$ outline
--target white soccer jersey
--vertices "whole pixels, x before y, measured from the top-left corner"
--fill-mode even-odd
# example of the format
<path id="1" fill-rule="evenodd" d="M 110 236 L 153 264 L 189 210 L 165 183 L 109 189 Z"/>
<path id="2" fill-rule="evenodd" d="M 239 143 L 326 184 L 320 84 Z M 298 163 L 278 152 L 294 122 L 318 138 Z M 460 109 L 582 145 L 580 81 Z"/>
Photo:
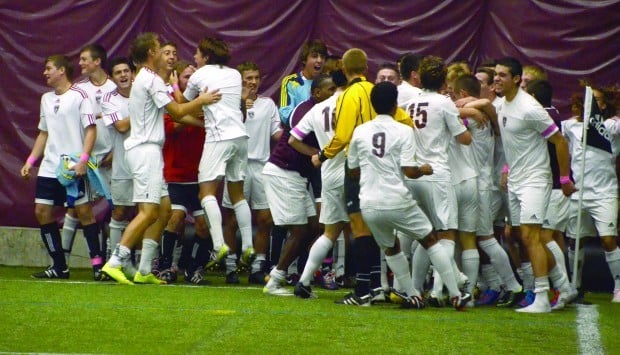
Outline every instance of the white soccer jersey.
<path id="1" fill-rule="evenodd" d="M 478 176 L 478 168 L 473 153 L 472 147 L 468 145 L 463 145 L 458 143 L 455 138 L 452 138 L 448 148 L 448 161 L 450 168 L 451 179 L 453 186 L 463 181 L 474 178 Z"/>
<path id="2" fill-rule="evenodd" d="M 207 105 L 203 105 L 206 135 L 205 142 L 212 142 L 232 139 L 243 136 L 247 136 L 246 128 L 243 122 L 243 115 L 240 108 L 242 85 L 241 74 L 236 70 L 225 66 L 215 65 L 205 65 L 192 74 L 188 82 L 184 95 L 187 100 L 192 100 L 196 97 L 207 87 L 209 92 L 218 89 L 222 96 L 220 101 Z"/>
<path id="3" fill-rule="evenodd" d="M 248 109 L 246 115 L 245 126 L 249 137 L 248 142 L 248 160 L 255 160 L 265 163 L 269 160 L 270 151 L 271 137 L 280 130 L 280 117 L 276 106 L 273 100 L 268 97 L 259 96 L 254 102 L 252 108 Z"/>
<path id="4" fill-rule="evenodd" d="M 575 185 L 579 186 L 583 178 L 583 198 L 588 199 L 617 198 L 618 192 L 618 186 L 615 161 L 617 155 L 620 150 L 620 121 L 613 119 L 608 119 L 604 121 L 605 129 L 612 139 L 611 143 L 613 154 L 597 148 L 591 147 L 587 147 L 586 151 L 585 170 L 585 175 L 581 177 L 581 172 L 583 160 L 583 151 L 581 142 L 583 134 L 583 123 L 573 118 L 562 122 L 562 131 L 569 143 L 571 159 L 571 168 L 575 181 Z M 571 199 L 578 199 L 579 193 L 571 194 Z"/>
<path id="5" fill-rule="evenodd" d="M 475 163 L 478 170 L 478 186 L 479 190 L 489 190 L 492 188 L 494 176 L 493 173 L 493 154 L 495 146 L 495 138 L 493 134 L 493 130 L 490 125 L 480 128 L 477 122 L 469 119 L 469 129 L 472 137 L 472 141 L 470 145 Z"/>
<path id="6" fill-rule="evenodd" d="M 162 78 L 149 68 L 143 67 L 135 78 L 131 89 L 129 101 L 129 112 L 131 129 L 129 137 L 125 140 L 124 145 L 125 149 L 128 150 L 138 145 L 146 143 L 155 144 L 162 146 L 165 138 L 164 121 L 163 116 L 164 110 L 164 106 L 172 101 Z"/>
<path id="7" fill-rule="evenodd" d="M 412 206 L 416 203 L 404 183 L 401 167 L 406 166 L 416 166 L 414 140 L 412 129 L 406 125 L 396 122 L 392 117 L 385 115 L 378 115 L 375 119 L 358 126 L 354 131 L 348 150 L 348 164 L 351 169 L 359 167 L 361 171 L 360 188 L 360 208 L 365 208 L 389 210 Z"/>
<path id="8" fill-rule="evenodd" d="M 97 118 L 96 122 L 97 128 L 97 138 L 91 154 L 99 160 L 103 159 L 112 149 L 112 139 L 104 123 L 100 118 L 102 117 L 102 109 L 101 105 L 104 94 L 116 89 L 115 83 L 108 78 L 102 85 L 95 85 L 88 77 L 83 80 L 79 81 L 76 85 L 84 90 L 87 94 L 90 100 L 95 114 Z"/>
<path id="9" fill-rule="evenodd" d="M 455 137 L 465 132 L 467 128 L 460 122 L 458 110 L 453 102 L 449 98 L 438 93 L 424 90 L 412 99 L 401 105 L 411 116 L 415 126 L 414 132 L 416 148 L 416 159 L 422 164 L 427 163 L 432 166 L 434 174 L 427 176 L 421 176 L 419 180 L 434 181 L 451 181 L 450 169 L 448 163 L 448 146 Z"/>
<path id="10" fill-rule="evenodd" d="M 422 92 L 421 88 L 416 87 L 405 81 L 403 81 L 397 86 L 398 92 L 397 104 L 401 107 L 406 103 L 411 100 Z"/>
<path id="11" fill-rule="evenodd" d="M 327 99 L 317 104 L 311 108 L 291 131 L 291 135 L 297 139 L 302 140 L 309 134 L 314 132 L 320 147 L 323 148 L 329 143 L 334 135 L 334 114 L 337 100 L 342 91 L 339 91 Z M 344 166 L 346 158 L 345 152 L 343 149 L 334 157 L 325 161 L 321 167 L 321 179 L 324 186 L 330 186 L 336 187 L 344 185 Z"/>
<path id="12" fill-rule="evenodd" d="M 131 179 L 132 177 L 125 163 L 125 149 L 123 145 L 125 139 L 129 136 L 129 132 L 122 133 L 116 130 L 113 124 L 123 119 L 129 117 L 129 98 L 125 97 L 119 93 L 117 89 L 114 90 L 104 95 L 101 105 L 104 124 L 108 127 L 112 143 L 113 158 L 112 165 L 112 179 Z"/>
<path id="13" fill-rule="evenodd" d="M 504 100 L 498 112 L 498 119 L 500 127 L 502 141 L 507 163 L 510 169 L 508 180 L 509 184 L 515 186 L 540 186 L 552 183 L 547 143 L 546 139 L 558 131 L 558 127 L 538 101 L 520 88 L 511 102 Z"/>
<path id="14" fill-rule="evenodd" d="M 55 170 L 59 163 L 61 154 L 79 154 L 83 153 L 84 137 L 84 129 L 91 125 L 95 125 L 95 115 L 90 101 L 85 91 L 74 85 L 62 95 L 58 95 L 53 92 L 48 92 L 42 95 L 40 109 L 40 120 L 38 126 L 38 130 L 48 132 L 48 135 L 44 151 L 44 156 L 38 172 L 38 176 L 56 178 Z"/>

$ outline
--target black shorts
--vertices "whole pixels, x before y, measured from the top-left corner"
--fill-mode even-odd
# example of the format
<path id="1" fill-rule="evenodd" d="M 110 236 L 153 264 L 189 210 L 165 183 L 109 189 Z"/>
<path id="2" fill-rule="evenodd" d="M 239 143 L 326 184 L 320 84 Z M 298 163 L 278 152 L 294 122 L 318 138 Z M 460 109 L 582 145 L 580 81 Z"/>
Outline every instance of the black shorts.
<path id="1" fill-rule="evenodd" d="M 202 209 L 199 198 L 199 187 L 197 183 L 184 184 L 178 183 L 168 183 L 168 191 L 173 210 L 184 210 L 187 214 L 188 212 L 195 216 L 195 211 L 202 211 Z"/>
<path id="2" fill-rule="evenodd" d="M 360 189 L 359 180 L 351 180 L 349 173 L 348 163 L 345 159 L 345 161 L 344 191 L 345 195 L 346 209 L 348 214 L 358 213 L 361 212 L 360 208 L 360 204 L 359 195 Z"/>
<path id="3" fill-rule="evenodd" d="M 56 178 L 44 177 L 37 177 L 35 195 L 35 203 L 49 205 L 60 206 L 65 207 L 67 200 L 67 190 Z M 78 181 L 78 196 L 76 200 L 83 204 L 84 197 L 87 201 L 84 179 L 79 178 Z"/>
<path id="4" fill-rule="evenodd" d="M 322 189 L 321 170 L 319 169 L 312 169 L 312 173 L 307 178 L 310 186 L 312 187 L 312 191 L 314 199 L 316 200 L 321 198 Z"/>

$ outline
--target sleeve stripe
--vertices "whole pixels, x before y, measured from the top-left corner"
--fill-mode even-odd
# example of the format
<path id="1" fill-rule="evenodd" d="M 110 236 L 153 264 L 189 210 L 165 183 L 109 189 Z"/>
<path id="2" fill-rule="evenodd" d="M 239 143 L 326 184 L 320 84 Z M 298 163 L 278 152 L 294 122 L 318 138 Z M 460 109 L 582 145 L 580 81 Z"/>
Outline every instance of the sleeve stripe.
<path id="1" fill-rule="evenodd" d="M 545 138 L 547 138 L 554 134 L 554 133 L 558 131 L 558 128 L 556 124 L 554 123 L 547 128 L 540 134 Z"/>
<path id="2" fill-rule="evenodd" d="M 294 127 L 291 131 L 290 133 L 297 139 L 299 140 L 303 140 L 307 135 L 305 134 L 300 130 L 296 127 Z"/>

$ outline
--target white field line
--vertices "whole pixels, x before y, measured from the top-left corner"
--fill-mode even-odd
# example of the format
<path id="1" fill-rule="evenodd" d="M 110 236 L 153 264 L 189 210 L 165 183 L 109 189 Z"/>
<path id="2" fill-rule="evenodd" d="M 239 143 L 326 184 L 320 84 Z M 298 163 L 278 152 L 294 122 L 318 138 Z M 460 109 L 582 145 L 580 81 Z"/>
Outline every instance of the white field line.
<path id="1" fill-rule="evenodd" d="M 599 313 L 596 305 L 577 305 L 577 315 L 576 319 L 577 323 L 577 332 L 579 345 L 581 354 L 594 355 L 605 354 L 603 347 L 601 343 L 601 339 L 598 324 Z"/>

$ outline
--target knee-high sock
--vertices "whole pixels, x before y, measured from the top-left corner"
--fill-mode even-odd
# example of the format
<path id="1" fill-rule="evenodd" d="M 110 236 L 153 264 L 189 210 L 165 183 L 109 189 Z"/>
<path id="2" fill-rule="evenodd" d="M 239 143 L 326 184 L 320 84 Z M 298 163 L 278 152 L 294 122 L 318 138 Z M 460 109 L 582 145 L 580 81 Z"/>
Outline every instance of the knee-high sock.
<path id="1" fill-rule="evenodd" d="M 274 225 L 271 232 L 271 237 L 269 261 L 270 267 L 277 265 L 280 257 L 281 251 L 288 233 L 287 229 L 281 226 L 276 226 Z"/>
<path id="2" fill-rule="evenodd" d="M 481 275 L 488 288 L 495 291 L 500 291 L 502 282 L 499 275 L 495 269 L 492 264 L 483 264 L 481 268 Z"/>
<path id="3" fill-rule="evenodd" d="M 126 228 L 129 223 L 128 221 L 119 221 L 112 218 L 109 225 L 110 233 L 110 249 L 113 251 L 117 244 L 119 244 L 122 237 L 122 233 Z"/>
<path id="4" fill-rule="evenodd" d="M 333 246 L 333 242 L 323 234 L 314 242 L 309 252 L 309 256 L 300 279 L 303 284 L 307 286 L 310 285 L 313 276 L 316 270 L 320 267 L 322 262 Z"/>
<path id="5" fill-rule="evenodd" d="M 222 225 L 222 217 L 219 205 L 215 196 L 205 196 L 201 201 L 201 206 L 205 211 L 207 218 L 212 239 L 213 239 L 214 250 L 219 251 L 224 244 L 223 232 Z"/>
<path id="6" fill-rule="evenodd" d="M 428 256 L 435 269 L 437 270 L 449 291 L 451 297 L 460 296 L 461 294 L 459 290 L 456 282 L 456 278 L 454 274 L 454 269 L 450 262 L 448 254 L 440 243 L 438 243 L 427 249 Z"/>
<path id="7" fill-rule="evenodd" d="M 615 283 L 614 291 L 620 289 L 620 248 L 616 247 L 616 249 L 610 252 L 605 252 L 605 257 L 609 268 Z"/>
<path id="8" fill-rule="evenodd" d="M 389 267 L 387 264 L 386 256 L 382 249 L 380 257 L 380 278 L 381 288 L 384 290 L 389 291 L 389 282 L 387 274 L 388 268 Z M 410 272 L 408 272 L 409 277 L 410 276 Z M 409 271 L 409 266 L 408 269 Z"/>
<path id="9" fill-rule="evenodd" d="M 382 288 L 381 279 L 381 251 L 374 237 L 370 237 L 371 241 L 369 244 L 370 247 L 369 252 L 370 272 L 370 290 L 378 290 Z"/>
<path id="10" fill-rule="evenodd" d="M 535 286 L 535 280 L 532 267 L 531 262 L 523 262 L 521 265 L 522 274 L 523 282 L 523 288 L 526 290 L 533 290 Z"/>
<path id="11" fill-rule="evenodd" d="M 545 245 L 547 249 L 551 252 L 554 257 L 556 264 L 560 266 L 560 270 L 565 274 L 567 274 L 566 265 L 566 260 L 563 252 L 555 240 L 552 240 Z"/>
<path id="12" fill-rule="evenodd" d="M 463 250 L 461 257 L 461 262 L 464 274 L 468 277 L 469 281 L 467 292 L 471 294 L 474 288 L 477 283 L 478 276 L 480 263 L 480 257 L 477 249 L 470 249 L 468 250 Z"/>
<path id="13" fill-rule="evenodd" d="M 242 247 L 241 251 L 245 251 L 249 248 L 253 247 L 252 229 L 251 212 L 247 201 L 244 199 L 232 206 L 236 217 L 242 241 Z"/>
<path id="14" fill-rule="evenodd" d="M 172 259 L 175 247 L 179 237 L 177 233 L 170 231 L 164 230 L 162 237 L 161 244 L 161 251 L 159 263 L 159 269 L 162 270 L 169 269 L 172 264 Z"/>
<path id="15" fill-rule="evenodd" d="M 83 232 L 88 246 L 91 263 L 94 266 L 103 265 L 103 260 L 99 236 L 100 231 L 98 223 L 93 223 L 89 225 L 83 226 Z"/>
<path id="16" fill-rule="evenodd" d="M 341 276 L 345 274 L 345 246 L 344 233 L 341 233 L 337 239 L 334 248 L 335 252 L 333 253 L 334 261 L 334 270 L 337 277 Z"/>
<path id="17" fill-rule="evenodd" d="M 53 261 L 53 266 L 58 269 L 63 270 L 67 269 L 67 265 L 65 260 L 65 256 L 62 247 L 60 231 L 59 231 L 57 223 L 53 222 L 48 224 L 42 225 L 40 227 L 40 234 L 43 241 L 49 254 Z"/>
<path id="18" fill-rule="evenodd" d="M 385 257 L 386 262 L 394 274 L 394 279 L 397 280 L 402 290 L 406 292 L 410 296 L 414 295 L 414 290 L 412 281 L 411 276 L 409 270 L 409 264 L 404 254 L 401 251 L 400 253 L 390 256 Z"/>
<path id="19" fill-rule="evenodd" d="M 478 244 L 483 251 L 490 257 L 491 264 L 500 277 L 502 281 L 510 291 L 520 291 L 521 287 L 516 278 L 511 266 L 510 261 L 506 252 L 500 245 L 495 238 L 491 238 L 491 239 L 479 241 Z"/>
<path id="20" fill-rule="evenodd" d="M 372 246 L 370 245 L 374 238 L 370 236 L 362 236 L 354 239 L 352 250 L 352 256 L 356 265 L 356 278 L 355 295 L 361 297 L 370 294 L 370 279 L 372 252 Z"/>
<path id="21" fill-rule="evenodd" d="M 144 238 L 142 242 L 142 252 L 139 267 L 139 271 L 142 275 L 146 275 L 152 272 L 152 262 L 157 256 L 159 252 L 158 247 L 158 242 L 152 239 Z"/>
<path id="22" fill-rule="evenodd" d="M 420 296 L 424 289 L 424 284 L 428 270 L 430 266 L 431 262 L 428 253 L 426 249 L 422 247 L 418 247 L 413 254 L 412 259 L 412 278 L 413 286 L 416 292 L 415 296 Z"/>
<path id="23" fill-rule="evenodd" d="M 79 223 L 79 219 L 73 217 L 68 214 L 65 214 L 64 219 L 61 235 L 63 252 L 65 253 L 65 258 L 67 265 L 69 265 L 70 257 L 77 229 Z"/>

